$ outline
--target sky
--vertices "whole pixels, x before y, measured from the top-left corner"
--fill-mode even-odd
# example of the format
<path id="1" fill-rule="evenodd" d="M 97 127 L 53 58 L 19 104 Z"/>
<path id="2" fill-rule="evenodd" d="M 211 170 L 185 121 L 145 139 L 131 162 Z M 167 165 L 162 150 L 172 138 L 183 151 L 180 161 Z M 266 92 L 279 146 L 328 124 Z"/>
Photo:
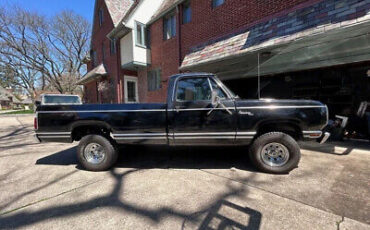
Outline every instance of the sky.
<path id="1" fill-rule="evenodd" d="M 47 16 L 52 16 L 58 13 L 63 10 L 72 10 L 86 18 L 90 22 L 92 21 L 94 5 L 95 0 L 0 0 L 0 6 L 11 5 L 15 4 L 20 6 L 25 9 L 38 12 Z"/>

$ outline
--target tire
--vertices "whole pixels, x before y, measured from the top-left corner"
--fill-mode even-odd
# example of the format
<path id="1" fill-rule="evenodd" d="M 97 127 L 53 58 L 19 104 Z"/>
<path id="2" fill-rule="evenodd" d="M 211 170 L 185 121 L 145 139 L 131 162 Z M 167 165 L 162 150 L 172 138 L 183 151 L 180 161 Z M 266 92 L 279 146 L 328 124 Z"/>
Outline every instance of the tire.
<path id="1" fill-rule="evenodd" d="M 102 136 L 98 135 L 88 135 L 83 137 L 80 142 L 77 148 L 77 154 L 78 160 L 84 169 L 91 171 L 104 171 L 109 169 L 116 163 L 118 156 L 118 152 L 114 145 L 106 138 Z"/>
<path id="2" fill-rule="evenodd" d="M 267 173 L 280 174 L 288 173 L 292 170 L 297 167 L 300 160 L 301 155 L 300 148 L 296 141 L 292 137 L 287 134 L 280 132 L 270 132 L 260 136 L 254 141 L 250 147 L 250 156 L 251 160 L 258 169 L 262 171 Z"/>

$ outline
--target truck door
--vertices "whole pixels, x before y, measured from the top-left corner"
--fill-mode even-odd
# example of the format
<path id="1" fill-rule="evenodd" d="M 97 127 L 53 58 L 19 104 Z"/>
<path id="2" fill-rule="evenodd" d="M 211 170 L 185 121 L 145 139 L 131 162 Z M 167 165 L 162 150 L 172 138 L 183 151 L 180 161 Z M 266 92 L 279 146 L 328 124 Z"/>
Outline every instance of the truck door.
<path id="1" fill-rule="evenodd" d="M 172 143 L 176 145 L 217 145 L 234 144 L 236 134 L 237 116 L 235 110 L 235 103 L 214 79 L 207 76 L 192 77 L 180 77 L 174 85 L 173 107 L 169 112 L 169 119 L 170 123 L 169 130 L 169 136 L 173 141 Z M 211 102 L 212 91 L 217 91 L 220 101 L 225 106 L 219 106 L 215 109 Z"/>

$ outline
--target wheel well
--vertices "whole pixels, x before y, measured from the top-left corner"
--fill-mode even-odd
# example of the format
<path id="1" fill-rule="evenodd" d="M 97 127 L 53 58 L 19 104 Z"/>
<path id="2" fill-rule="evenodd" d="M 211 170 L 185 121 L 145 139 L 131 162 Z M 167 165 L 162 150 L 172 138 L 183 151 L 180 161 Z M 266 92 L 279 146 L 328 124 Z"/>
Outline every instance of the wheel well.
<path id="1" fill-rule="evenodd" d="M 97 125 L 84 125 L 76 127 L 75 127 L 72 132 L 72 138 L 74 141 L 78 141 L 82 139 L 81 138 L 87 135 L 95 134 L 97 135 L 101 135 L 108 138 L 109 139 L 111 139 L 110 134 L 111 131 L 106 127 L 105 126 Z"/>
<path id="2" fill-rule="evenodd" d="M 287 134 L 291 136 L 296 140 L 298 140 L 302 139 L 302 132 L 299 126 L 295 124 L 287 122 L 279 122 L 275 123 L 269 123 L 261 125 L 258 127 L 257 136 L 260 136 L 266 133 L 273 132 L 282 132 Z"/>

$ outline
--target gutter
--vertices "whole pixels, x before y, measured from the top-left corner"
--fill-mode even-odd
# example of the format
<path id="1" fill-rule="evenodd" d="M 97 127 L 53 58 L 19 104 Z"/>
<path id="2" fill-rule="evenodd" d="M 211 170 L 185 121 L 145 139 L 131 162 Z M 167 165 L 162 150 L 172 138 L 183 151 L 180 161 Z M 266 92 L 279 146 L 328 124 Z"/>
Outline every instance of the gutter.
<path id="1" fill-rule="evenodd" d="M 180 4 L 186 1 L 187 0 L 177 0 L 174 4 L 165 10 L 163 11 L 158 15 L 151 19 L 147 24 L 148 25 L 150 25 L 156 21 L 160 18 L 162 17 L 174 9 Z"/>
<path id="2" fill-rule="evenodd" d="M 106 35 L 107 38 L 113 40 L 111 39 L 117 38 L 121 38 L 128 34 L 131 30 L 131 28 L 126 27 L 125 23 L 121 22 L 111 31 Z"/>

